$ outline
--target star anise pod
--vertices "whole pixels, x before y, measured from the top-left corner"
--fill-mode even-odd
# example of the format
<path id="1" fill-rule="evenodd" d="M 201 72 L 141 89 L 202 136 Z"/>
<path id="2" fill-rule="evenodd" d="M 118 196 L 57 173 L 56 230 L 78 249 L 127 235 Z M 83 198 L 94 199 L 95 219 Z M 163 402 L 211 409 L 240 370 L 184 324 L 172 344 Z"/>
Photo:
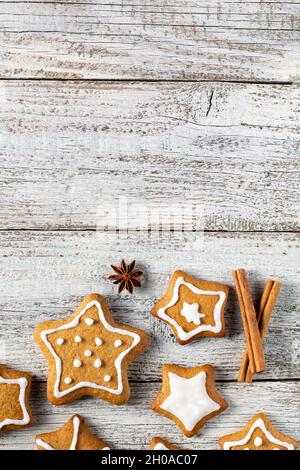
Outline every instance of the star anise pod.
<path id="1" fill-rule="evenodd" d="M 131 295 L 135 287 L 141 287 L 141 283 L 138 278 L 142 276 L 143 272 L 139 270 L 135 270 L 135 260 L 128 264 L 127 264 L 123 258 L 120 266 L 115 265 L 111 265 L 112 269 L 117 273 L 108 276 L 109 281 L 110 279 L 115 284 L 119 284 L 118 293 L 121 293 L 125 288 Z"/>

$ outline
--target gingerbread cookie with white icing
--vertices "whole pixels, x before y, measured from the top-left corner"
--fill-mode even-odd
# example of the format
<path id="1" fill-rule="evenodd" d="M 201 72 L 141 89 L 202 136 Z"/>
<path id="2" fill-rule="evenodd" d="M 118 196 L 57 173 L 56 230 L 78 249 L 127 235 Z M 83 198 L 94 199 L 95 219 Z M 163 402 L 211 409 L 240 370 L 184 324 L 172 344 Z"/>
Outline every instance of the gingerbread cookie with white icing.
<path id="1" fill-rule="evenodd" d="M 214 376 L 214 368 L 210 365 L 203 365 L 187 368 L 176 365 L 164 364 L 162 370 L 162 386 L 158 395 L 152 404 L 152 409 L 175 422 L 187 437 L 191 437 L 197 434 L 202 427 L 207 421 L 225 410 L 228 406 L 227 402 L 220 396 L 215 387 Z"/>
<path id="2" fill-rule="evenodd" d="M 29 400 L 31 384 L 31 376 L 27 373 L 11 369 L 7 369 L 3 366 L 0 365 L 0 431 L 5 431 L 11 429 L 15 429 L 29 427 L 32 421 L 32 417 L 29 404 Z"/>
<path id="3" fill-rule="evenodd" d="M 36 437 L 36 450 L 110 450 L 106 443 L 101 439 L 93 435 L 85 423 L 83 418 L 79 415 L 74 415 L 60 428 L 55 431 L 38 435 Z"/>
<path id="4" fill-rule="evenodd" d="M 48 321 L 37 326 L 34 334 L 36 341 L 48 362 L 47 398 L 52 404 L 59 405 L 69 402 L 86 395 L 91 395 L 114 404 L 122 404 L 129 400 L 130 392 L 127 375 L 127 366 L 147 347 L 147 337 L 144 332 L 136 328 L 117 324 L 113 319 L 103 297 L 97 294 L 87 295 L 77 310 L 67 320 Z"/>
<path id="5" fill-rule="evenodd" d="M 260 412 L 251 418 L 250 420 L 244 428 L 238 432 L 223 436 L 219 440 L 222 449 L 225 450 L 295 450 L 298 446 L 297 441 L 283 434 L 273 427 L 263 412 Z"/>
<path id="6" fill-rule="evenodd" d="M 157 436 L 156 436 L 152 438 L 149 448 L 149 450 L 170 450 L 174 451 L 176 450 L 178 451 L 183 450 L 178 447 L 174 445 L 173 445 L 164 439 Z"/>
<path id="7" fill-rule="evenodd" d="M 216 282 L 199 280 L 186 274 L 184 271 L 176 270 L 171 279 L 165 295 L 155 304 L 151 311 L 152 315 L 164 321 L 170 325 L 179 343 L 184 344 L 203 336 L 218 337 L 223 337 L 225 333 L 224 310 L 228 296 L 229 290 L 228 286 Z"/>

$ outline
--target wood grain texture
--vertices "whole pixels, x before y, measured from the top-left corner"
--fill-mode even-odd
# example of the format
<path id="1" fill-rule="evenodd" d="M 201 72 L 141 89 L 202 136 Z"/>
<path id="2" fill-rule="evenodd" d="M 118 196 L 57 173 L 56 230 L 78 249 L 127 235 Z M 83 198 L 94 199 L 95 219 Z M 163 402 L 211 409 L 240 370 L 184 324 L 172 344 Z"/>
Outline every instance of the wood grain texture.
<path id="1" fill-rule="evenodd" d="M 2 288 L 0 320 L 0 362 L 33 373 L 34 381 L 31 404 L 36 423 L 30 430 L 1 434 L 0 449 L 34 449 L 34 434 L 54 430 L 76 411 L 86 417 L 93 430 L 115 449 L 146 449 L 153 435 L 159 434 L 178 446 L 193 449 L 216 449 L 218 437 L 238 429 L 254 414 L 264 410 L 278 429 L 300 440 L 299 427 L 300 398 L 299 295 L 299 152 L 299 87 L 282 84 L 299 80 L 299 5 L 298 1 L 194 0 L 132 0 L 125 2 L 118 0 L 26 0 L 0 0 L 0 241 L 0 280 Z M 115 319 L 148 331 L 151 345 L 128 369 L 133 395 L 128 404 L 119 408 L 89 397 L 62 407 L 51 406 L 45 399 L 46 363 L 32 338 L 33 327 L 43 320 L 64 318 L 76 308 L 83 296 L 93 291 L 105 294 Z M 253 385 L 235 383 L 245 345 L 236 295 L 232 289 L 226 312 L 227 337 L 201 340 L 183 347 L 176 343 L 169 327 L 149 314 L 153 301 L 162 295 L 172 272 L 179 267 L 194 275 L 231 284 L 231 269 L 247 267 L 254 299 L 258 303 L 266 278 L 280 278 L 284 285 L 269 326 L 265 346 L 267 371 L 256 375 Z M 148 408 L 160 387 L 160 366 L 167 361 L 187 366 L 207 362 L 215 365 L 219 391 L 229 401 L 230 409 L 207 424 L 200 435 L 188 441 L 172 423 Z M 143 215 L 160 207 L 183 201 L 189 206 L 204 208 L 202 221 L 194 233 L 189 225 L 172 224 L 173 233 L 157 222 L 136 232 L 136 217 L 107 218 L 106 211 L 117 206 L 125 195 L 131 205 L 141 202 Z M 144 286 L 133 296 L 118 296 L 106 278 L 110 264 L 123 258 L 136 259 L 146 275 Z M 275 82 L 279 85 L 239 84 L 234 82 Z"/>
<path id="2" fill-rule="evenodd" d="M 229 407 L 226 411 L 210 421 L 205 425 L 199 435 L 189 439 L 184 436 L 174 423 L 149 409 L 150 405 L 161 386 L 157 383 L 140 383 L 132 384 L 132 397 L 128 404 L 118 407 L 90 398 L 79 400 L 63 407 L 49 406 L 45 400 L 45 383 L 34 382 L 31 404 L 33 413 L 36 420 L 34 426 L 26 430 L 1 434 L 0 450 L 9 449 L 34 449 L 34 439 L 36 434 L 52 431 L 63 424 L 72 414 L 79 413 L 85 417 L 93 432 L 103 439 L 114 449 L 140 449 L 146 450 L 153 436 L 159 435 L 178 445 L 187 449 L 218 449 L 218 438 L 239 429 L 255 414 L 260 411 L 264 411 L 273 423 L 281 431 L 299 440 L 300 438 L 298 417 L 300 410 L 300 382 L 281 382 L 257 383 L 251 385 L 245 385 L 235 383 L 217 384 L 218 389 L 224 398 L 229 401 Z M 127 432 L 120 432 L 121 428 Z"/>
<path id="3" fill-rule="evenodd" d="M 134 0 L 129 2 L 95 0 L 86 2 L 0 1 L 0 77 L 74 78 L 129 79 L 238 80 L 267 81 L 290 81 L 299 79 L 299 4 L 293 1 L 283 2 L 236 1 L 222 2 L 215 0 L 175 0 L 169 1 L 153 0 L 149 2 Z"/>
<path id="4" fill-rule="evenodd" d="M 299 142 L 297 108 L 299 101 L 299 89 L 295 86 L 210 83 L 138 83 L 30 81 L 1 81 L 0 90 L 2 133 L 1 146 L 0 217 L 1 229 L 28 229 L 93 229 L 97 226 L 104 198 L 110 198 L 110 205 L 117 205 L 120 196 L 127 196 L 133 201 L 143 201 L 146 206 L 167 201 L 188 201 L 204 208 L 204 229 L 209 230 L 263 231 L 296 230 L 299 226 L 298 208 L 299 166 L 298 156 Z"/>
<path id="5" fill-rule="evenodd" d="M 154 235 L 132 233 L 127 236 L 104 232 L 0 232 L 1 259 L 0 264 L 1 285 L 5 286 L 1 299 L 1 333 L 2 355 L 8 365 L 33 371 L 40 379 L 45 380 L 47 375 L 47 365 L 32 338 L 33 327 L 42 321 L 65 318 L 76 308 L 87 293 L 96 292 L 105 296 L 116 320 L 139 327 L 150 335 L 150 348 L 133 363 L 130 369 L 130 379 L 137 381 L 160 381 L 160 364 L 171 362 L 181 365 L 194 365 L 200 363 L 211 363 L 217 366 L 217 380 L 235 380 L 242 359 L 245 343 L 236 294 L 232 288 L 225 316 L 227 324 L 227 334 L 224 339 L 204 338 L 182 347 L 176 342 L 169 326 L 149 314 L 154 301 L 164 293 L 171 273 L 177 268 L 182 268 L 192 275 L 225 283 L 232 286 L 231 269 L 244 265 L 248 270 L 255 301 L 259 301 L 265 280 L 270 277 L 282 279 L 283 288 L 269 326 L 265 344 L 266 372 L 255 375 L 255 380 L 300 379 L 299 354 L 299 271 L 296 260 L 299 241 L 294 234 L 263 234 L 255 233 L 243 234 L 231 233 L 225 234 L 209 233 L 192 241 L 186 234 L 165 235 L 159 242 Z M 105 277 L 111 271 L 110 264 L 118 262 L 123 256 L 129 261 L 135 258 L 146 275 L 145 286 L 133 295 L 118 296 L 113 285 Z"/>

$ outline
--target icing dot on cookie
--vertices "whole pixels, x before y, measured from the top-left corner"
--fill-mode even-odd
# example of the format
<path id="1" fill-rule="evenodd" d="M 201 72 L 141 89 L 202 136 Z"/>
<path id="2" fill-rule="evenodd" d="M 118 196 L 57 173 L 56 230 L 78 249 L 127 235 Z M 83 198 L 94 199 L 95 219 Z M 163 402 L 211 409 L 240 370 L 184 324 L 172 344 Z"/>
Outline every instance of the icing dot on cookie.
<path id="1" fill-rule="evenodd" d="M 82 338 L 79 336 L 75 336 L 74 340 L 77 344 L 78 343 L 82 341 Z"/>
<path id="2" fill-rule="evenodd" d="M 280 449 L 275 447 L 275 448 L 272 449 L 274 450 L 280 450 Z"/>
<path id="3" fill-rule="evenodd" d="M 116 339 L 118 340 L 115 340 L 114 345 L 116 348 L 120 347 L 122 345 L 122 341 L 120 339 Z"/>
<path id="4" fill-rule="evenodd" d="M 111 380 L 111 376 L 109 375 L 105 375 L 104 377 L 104 381 L 107 382 L 109 382 Z"/>
<path id="5" fill-rule="evenodd" d="M 90 357 L 92 355 L 92 351 L 90 350 L 86 350 L 85 349 L 84 354 L 86 357 Z"/>
<path id="6" fill-rule="evenodd" d="M 96 359 L 94 363 L 94 367 L 99 368 L 101 367 L 102 363 L 103 362 L 99 359 Z"/>
<path id="7" fill-rule="evenodd" d="M 256 437 L 254 440 L 254 444 L 256 447 L 260 447 L 261 446 L 263 442 L 261 438 L 262 437 Z"/>
<path id="8" fill-rule="evenodd" d="M 56 342 L 58 345 L 62 345 L 64 343 L 64 339 L 62 338 L 58 338 Z"/>
<path id="9" fill-rule="evenodd" d="M 247 447 L 242 450 L 251 450 Z"/>
<path id="10" fill-rule="evenodd" d="M 73 362 L 73 366 L 77 368 L 80 368 L 82 366 L 82 362 L 78 359 L 75 359 Z"/>
<path id="11" fill-rule="evenodd" d="M 94 320 L 91 318 L 87 318 L 86 317 L 85 322 L 88 326 L 92 326 L 94 324 Z"/>
<path id="12" fill-rule="evenodd" d="M 64 380 L 65 384 L 71 384 L 72 382 L 72 378 L 70 377 L 66 377 Z"/>
<path id="13" fill-rule="evenodd" d="M 95 343 L 97 346 L 101 346 L 103 343 L 102 339 L 98 337 L 95 338 Z"/>

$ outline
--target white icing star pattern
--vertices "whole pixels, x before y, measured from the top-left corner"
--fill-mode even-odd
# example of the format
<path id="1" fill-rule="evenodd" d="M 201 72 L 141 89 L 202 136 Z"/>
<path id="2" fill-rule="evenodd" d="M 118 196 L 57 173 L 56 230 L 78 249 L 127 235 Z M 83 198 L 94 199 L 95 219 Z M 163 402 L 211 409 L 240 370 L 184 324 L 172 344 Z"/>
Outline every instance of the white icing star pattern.
<path id="1" fill-rule="evenodd" d="M 56 379 L 54 385 L 54 397 L 60 398 L 75 390 L 88 387 L 106 391 L 116 395 L 121 395 L 123 391 L 122 369 L 121 367 L 124 357 L 134 348 L 140 343 L 141 338 L 139 334 L 125 329 L 112 326 L 105 318 L 101 305 L 98 301 L 95 300 L 88 303 L 82 311 L 72 320 L 56 328 L 45 330 L 41 332 L 41 338 L 54 358 L 56 366 Z M 116 371 L 116 375 L 114 375 L 114 386 L 117 382 L 117 388 L 112 388 L 102 382 L 108 383 L 112 381 L 111 375 L 105 375 L 99 378 L 101 383 L 97 383 L 89 381 L 80 381 L 69 387 L 62 390 L 60 388 L 62 377 L 62 360 L 58 353 L 53 347 L 47 336 L 58 331 L 60 332 L 78 327 L 80 320 L 91 307 L 96 307 L 100 324 L 99 327 L 103 327 L 108 331 L 126 337 L 131 337 L 132 341 L 130 345 L 125 348 L 122 348 L 114 363 Z M 85 361 L 90 359 L 81 360 L 81 358 L 75 357 L 73 360 L 73 368 L 79 368 L 84 367 Z M 96 323 L 93 318 L 88 317 L 83 319 L 87 326 L 91 327 Z M 96 358 L 93 363 L 95 368 L 99 368 L 103 365 L 101 359 Z M 97 347 L 102 346 L 103 340 L 99 337 L 95 335 L 94 340 Z M 92 338 L 83 338 L 80 336 L 74 336 L 74 341 L 77 343 Z M 93 355 L 93 350 L 86 349 L 83 355 L 87 358 Z M 115 348 L 119 348 L 124 342 L 119 339 L 114 341 Z M 73 383 L 73 380 L 70 376 L 71 382 L 63 380 L 66 385 Z"/>
<path id="2" fill-rule="evenodd" d="M 0 384 L 14 385 L 18 385 L 20 387 L 19 400 L 19 404 L 21 408 L 23 415 L 22 419 L 11 418 L 7 418 L 0 422 L 0 430 L 5 426 L 12 425 L 16 425 L 23 426 L 29 424 L 30 420 L 30 417 L 26 407 L 26 389 L 28 385 L 28 380 L 24 377 L 16 378 L 14 379 L 10 378 L 6 379 L 0 375 Z"/>
<path id="3" fill-rule="evenodd" d="M 207 315 L 200 313 L 199 312 L 199 307 L 198 303 L 194 303 L 190 304 L 187 302 L 183 302 L 183 308 L 180 312 L 182 316 L 184 316 L 188 323 L 193 323 L 196 325 L 200 325 L 201 321 L 201 318 L 205 317 Z"/>
<path id="4" fill-rule="evenodd" d="M 170 394 L 160 406 L 164 410 L 170 413 L 180 420 L 187 431 L 192 431 L 198 422 L 211 413 L 220 409 L 220 404 L 211 399 L 206 390 L 206 373 L 202 371 L 191 378 L 184 378 L 172 372 L 169 372 L 169 376 Z"/>
<path id="5" fill-rule="evenodd" d="M 78 416 L 74 416 L 72 419 L 73 430 L 72 437 L 68 450 L 77 450 L 78 443 L 79 439 L 79 435 L 81 430 L 81 424 L 79 419 Z M 36 445 L 46 450 L 59 450 L 52 446 L 47 442 L 43 439 L 41 439 L 45 436 L 42 434 L 36 438 Z M 110 450 L 110 448 L 106 446 L 101 449 L 98 450 Z"/>
<path id="6" fill-rule="evenodd" d="M 73 425 L 73 434 L 69 450 L 76 450 L 78 439 L 80 427 L 80 422 L 79 417 L 75 416 L 72 421 Z M 36 438 L 36 444 L 46 450 L 56 450 L 55 448 L 50 445 L 42 439 L 38 438 L 37 440 Z"/>
<path id="7" fill-rule="evenodd" d="M 223 291 L 211 291 L 199 288 L 191 283 L 184 280 L 184 277 L 181 276 L 177 278 L 173 291 L 173 295 L 170 301 L 165 305 L 158 309 L 157 313 L 158 317 L 167 322 L 173 327 L 175 328 L 178 336 L 182 341 L 188 341 L 195 336 L 200 333 L 207 331 L 217 334 L 222 330 L 222 307 L 226 299 L 226 293 Z M 180 287 L 183 285 L 190 289 L 196 295 L 218 296 L 220 298 L 215 305 L 213 314 L 214 320 L 214 324 L 196 324 L 196 327 L 190 331 L 185 331 L 183 327 L 173 318 L 167 314 L 168 309 L 176 305 L 180 297 Z M 193 312 L 188 306 L 189 304 L 185 302 L 187 307 L 181 310 L 181 315 L 183 311 L 187 312 L 188 317 L 192 316 L 197 322 L 200 318 L 199 317 L 198 308 L 196 312 L 193 306 Z M 193 305 L 198 305 L 196 304 L 190 304 Z"/>
<path id="8" fill-rule="evenodd" d="M 229 450 L 233 447 L 247 445 L 251 439 L 253 434 L 256 429 L 260 429 L 263 433 L 266 439 L 273 444 L 282 446 L 287 450 L 295 450 L 294 444 L 290 443 L 291 442 L 286 442 L 274 436 L 268 429 L 263 419 L 259 417 L 252 425 L 247 432 L 245 436 L 240 439 L 234 440 L 228 440 L 223 443 L 223 450 Z M 260 436 L 255 437 L 253 442 L 255 447 L 259 447 L 263 445 L 263 441 Z M 250 450 L 248 447 L 243 450 Z M 273 450 L 280 450 L 274 447 Z"/>

